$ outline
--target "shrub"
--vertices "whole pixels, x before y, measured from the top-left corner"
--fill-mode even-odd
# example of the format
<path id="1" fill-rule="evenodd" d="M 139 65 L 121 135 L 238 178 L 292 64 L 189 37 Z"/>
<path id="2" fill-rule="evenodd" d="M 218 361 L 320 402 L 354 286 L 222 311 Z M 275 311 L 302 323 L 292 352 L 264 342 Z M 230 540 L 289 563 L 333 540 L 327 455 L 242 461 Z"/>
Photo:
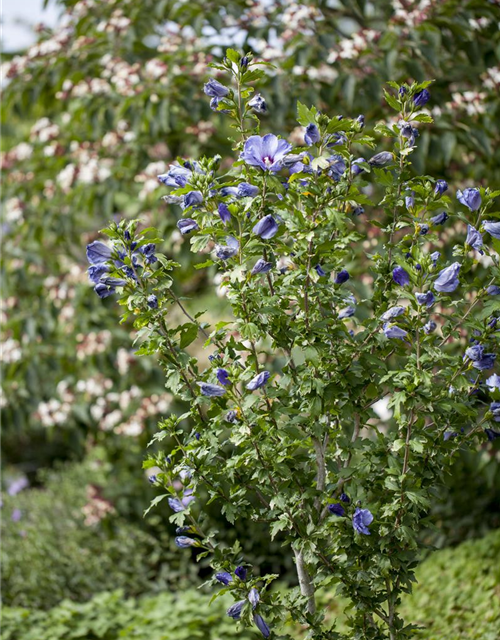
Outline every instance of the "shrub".
<path id="1" fill-rule="evenodd" d="M 397 115 L 387 123 L 378 122 L 373 133 L 388 138 L 388 149 L 375 152 L 377 141 L 366 129 L 365 117 L 335 117 L 298 103 L 298 121 L 304 128 L 302 145 L 295 147 L 271 133 L 261 136 L 259 117 L 267 107 L 252 85 L 265 74 L 253 57 L 228 48 L 223 62 L 211 66 L 230 77 L 227 86 L 212 78 L 204 87 L 213 108 L 228 116 L 237 138 L 232 140 L 239 160 L 222 168 L 220 156 L 178 162 L 158 179 L 172 190 L 164 200 L 183 209 L 177 225 L 195 253 L 211 254 L 198 268 L 219 272 L 234 315 L 231 322 L 219 321 L 212 329 L 199 312 L 191 315 L 172 288 L 178 263 L 155 251 L 160 240 L 155 229 L 139 230 L 137 221 L 114 221 L 104 231 L 110 242 L 88 244 L 89 274 L 101 299 L 118 293 L 124 321 L 131 316 L 143 342 L 138 354 L 158 354 L 170 390 L 191 405 L 186 413 L 163 421 L 154 441 L 175 441 L 145 463 L 160 469 L 154 479 L 162 493 L 153 500 L 152 507 L 167 499 L 178 529 L 177 546 L 200 550 L 199 558 L 211 557 L 215 580 L 233 593 L 236 602 L 227 614 L 259 629 L 266 639 L 272 633 L 264 617 L 277 626 L 287 614 L 309 627 L 312 638 L 410 639 L 414 629 L 398 613 L 402 595 L 411 591 L 421 553 L 418 535 L 457 450 L 486 444 L 500 437 L 500 376 L 493 372 L 498 350 L 500 220 L 492 208 L 500 192 L 473 186 L 456 192 L 458 210 L 448 232 L 442 229 L 453 213 L 446 180 L 415 174 L 411 159 L 431 118 L 426 110 L 432 82 L 390 84 L 384 98 Z M 276 576 L 251 573 L 238 540 L 232 547 L 219 531 L 212 531 L 204 509 L 205 491 L 230 522 L 266 521 L 270 539 L 279 538 L 294 557 L 300 589 L 290 594 L 268 591 Z M 333 583 L 354 603 L 347 633 L 340 636 L 316 608 L 316 595 Z M 187 349 L 200 334 L 211 351 L 208 367 Z M 373 406 L 386 398 L 392 421 L 378 419 Z M 180 309 L 185 317 L 180 323 L 171 311 Z"/>
<path id="2" fill-rule="evenodd" d="M 489 142 L 498 138 L 499 109 L 498 72 L 500 52 L 495 3 L 485 0 L 463 3 L 450 0 L 415 5 L 387 0 L 331 3 L 324 0 L 210 3 L 200 0 L 122 0 L 118 3 L 57 0 L 68 21 L 54 30 L 40 29 L 37 43 L 5 65 L 4 72 L 8 79 L 3 103 L 4 171 L 3 183 L 5 292 L 7 316 L 3 325 L 2 451 L 7 460 L 33 473 L 56 460 L 80 458 L 95 440 L 104 445 L 115 467 L 139 465 L 150 422 L 135 406 L 164 391 L 160 369 L 145 357 L 138 363 L 130 349 L 129 325 L 118 328 L 116 310 L 89 297 L 81 238 L 94 239 L 96 230 L 112 215 L 151 217 L 166 237 L 166 250 L 184 266 L 176 275 L 175 291 L 209 298 L 213 292 L 211 273 L 200 270 L 193 273 L 189 265 L 200 260 L 174 232 L 176 216 L 164 216 L 156 204 L 163 191 L 155 176 L 178 154 L 196 157 L 205 153 L 230 152 L 225 121 L 202 96 L 201 81 L 207 76 L 205 62 L 220 54 L 220 43 L 236 32 L 259 59 L 272 62 L 260 84 L 269 106 L 267 118 L 276 133 L 288 132 L 295 123 L 295 100 L 314 104 L 324 112 L 334 105 L 339 113 L 364 113 L 371 123 L 387 115 L 378 78 L 436 78 L 430 109 L 440 115 L 434 127 L 425 129 L 412 161 L 418 170 L 452 179 L 471 179 L 492 184 L 500 168 L 500 146 Z M 141 513 L 145 506 L 134 485 L 120 494 L 120 510 Z M 114 396 L 122 400 L 138 385 L 143 395 L 117 414 Z M 220 298 L 210 304 L 218 315 L 223 304 Z M 294 140 L 301 135 L 298 127 L 290 134 Z M 108 416 L 120 421 L 111 427 Z M 159 415 L 179 410 L 173 406 Z M 124 506 L 127 491 L 131 504 Z"/>
<path id="3" fill-rule="evenodd" d="M 478 538 L 484 536 L 490 530 L 500 528 L 500 481 L 499 450 L 498 446 L 490 449 L 483 449 L 479 451 L 462 451 L 455 461 L 445 481 L 445 486 L 438 494 L 432 505 L 432 522 L 435 526 L 423 532 L 422 537 L 425 543 L 439 548 L 457 544 L 468 538 Z"/>
<path id="4" fill-rule="evenodd" d="M 500 529 L 491 532 L 483 538 L 465 542 L 455 548 L 432 552 L 416 571 L 416 582 L 413 594 L 402 596 L 402 612 L 405 617 L 410 618 L 421 627 L 414 635 L 415 640 L 497 640 L 500 624 L 500 600 L 498 596 L 498 586 L 500 582 L 500 568 L 497 560 L 500 553 Z M 323 604 L 328 607 L 328 617 L 337 621 L 342 632 L 346 630 L 346 620 L 345 611 L 349 602 L 336 598 L 328 605 L 325 599 Z"/>
<path id="5" fill-rule="evenodd" d="M 119 516 L 113 504 L 104 498 L 103 491 L 108 471 L 89 462 L 65 467 L 59 471 L 44 474 L 45 488 L 26 490 L 14 496 L 4 496 L 2 524 L 2 597 L 4 604 L 34 608 L 49 608 L 66 598 L 82 601 L 88 599 L 101 590 L 122 588 L 126 594 L 133 595 L 156 589 L 165 588 L 174 583 L 186 586 L 193 574 L 186 562 L 169 552 L 168 541 L 163 550 L 155 538 Z"/>
<path id="6" fill-rule="evenodd" d="M 500 600 L 498 591 L 500 583 L 500 530 L 494 530 L 482 539 L 468 541 L 453 549 L 446 549 L 432 554 L 422 565 L 417 572 L 417 583 L 413 594 L 404 598 L 402 608 L 403 615 L 410 617 L 418 624 L 426 628 L 415 636 L 427 640 L 441 639 L 452 640 L 497 640 L 500 629 Z"/>

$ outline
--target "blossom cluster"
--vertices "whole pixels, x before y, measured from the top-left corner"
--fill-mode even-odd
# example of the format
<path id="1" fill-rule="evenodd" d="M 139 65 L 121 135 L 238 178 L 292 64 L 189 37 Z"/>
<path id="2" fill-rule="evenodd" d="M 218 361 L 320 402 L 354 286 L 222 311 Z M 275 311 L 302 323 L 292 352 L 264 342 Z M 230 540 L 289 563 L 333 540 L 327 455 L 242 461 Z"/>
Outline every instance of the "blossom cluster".
<path id="1" fill-rule="evenodd" d="M 84 516 L 84 524 L 89 527 L 97 524 L 108 515 L 115 513 L 115 509 L 111 502 L 103 497 L 100 493 L 99 488 L 93 485 L 88 485 L 86 489 L 87 499 L 87 503 L 82 508 L 82 512 Z"/>
<path id="2" fill-rule="evenodd" d="M 147 422 L 150 418 L 168 414 L 172 401 L 172 396 L 168 393 L 159 394 L 143 397 L 143 392 L 136 386 L 120 392 L 114 390 L 113 380 L 99 375 L 80 380 L 73 386 L 66 381 L 61 381 L 57 386 L 57 396 L 39 404 L 34 416 L 45 427 L 63 426 L 70 418 L 72 413 L 82 406 L 87 405 L 90 416 L 101 432 L 109 432 L 130 437 L 137 437 L 144 432 Z M 117 365 L 124 373 L 124 366 L 128 367 L 129 358 L 128 354 L 124 362 L 124 354 L 120 353 L 117 358 Z"/>

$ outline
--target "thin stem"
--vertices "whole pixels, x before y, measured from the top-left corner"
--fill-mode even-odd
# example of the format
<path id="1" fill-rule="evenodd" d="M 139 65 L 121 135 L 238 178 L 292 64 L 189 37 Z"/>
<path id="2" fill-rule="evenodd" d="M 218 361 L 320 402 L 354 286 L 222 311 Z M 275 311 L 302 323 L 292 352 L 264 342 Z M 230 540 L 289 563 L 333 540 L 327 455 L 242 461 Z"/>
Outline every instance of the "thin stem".
<path id="1" fill-rule="evenodd" d="M 202 474 L 198 465 L 196 459 L 189 457 L 185 448 L 175 432 L 171 433 L 179 448 L 182 452 L 184 456 L 189 462 L 197 471 L 197 475 L 203 479 L 203 480 L 210 488 L 227 502 L 230 503 L 231 499 L 227 496 L 222 489 L 217 488 Z"/>
<path id="2" fill-rule="evenodd" d="M 172 298 L 182 311 L 183 313 L 192 323 L 197 325 L 199 331 L 208 339 L 210 336 L 205 330 L 188 312 L 183 305 L 180 300 L 172 290 L 168 290 Z"/>
<path id="3" fill-rule="evenodd" d="M 238 121 L 243 141 L 244 142 L 247 138 L 245 129 L 244 125 L 244 121 L 246 110 L 246 108 L 244 112 L 242 105 L 241 84 L 241 69 L 239 68 L 236 75 L 237 89 L 237 109 Z"/>
<path id="4" fill-rule="evenodd" d="M 355 444 L 353 443 L 358 439 L 361 428 L 361 420 L 360 416 L 357 412 L 354 416 L 354 428 L 353 433 L 351 439 L 351 444 Z M 337 484 L 336 491 L 336 495 L 340 495 L 343 487 L 346 481 L 346 478 L 340 478 Z M 352 458 L 352 451 L 349 452 L 348 456 L 343 466 L 344 469 L 348 468 L 351 462 Z M 328 508 L 329 507 L 325 506 L 322 512 L 320 518 L 320 522 L 325 517 L 328 512 Z"/>
<path id="5" fill-rule="evenodd" d="M 404 460 L 403 464 L 402 475 L 407 475 L 405 474 L 408 472 L 409 458 L 410 443 L 411 439 L 412 429 L 413 413 L 408 425 L 406 435 Z"/>
<path id="6" fill-rule="evenodd" d="M 470 314 L 476 305 L 483 298 L 479 296 L 475 296 L 477 297 L 473 300 L 465 314 L 461 317 L 460 322 L 463 323 L 467 318 Z M 450 338 L 447 335 L 438 345 L 438 347 L 442 347 L 446 342 Z M 486 285 L 485 289 L 486 288 L 495 283 L 495 277 Z"/>
<path id="7" fill-rule="evenodd" d="M 310 276 L 309 274 L 311 266 L 312 237 L 308 245 L 308 253 L 306 271 L 306 278 L 304 290 L 304 297 L 305 319 L 305 323 L 307 331 L 310 329 L 309 324 L 309 301 L 308 290 L 310 282 Z"/>
<path id="8" fill-rule="evenodd" d="M 389 241 L 388 262 L 388 266 L 390 270 L 392 258 L 392 253 L 394 237 L 396 231 L 397 221 L 397 212 L 398 202 L 401 195 L 402 189 L 402 178 L 404 167 L 404 157 L 401 153 L 404 146 L 404 138 L 400 133 L 399 138 L 399 146 L 400 152 L 399 163 L 398 182 L 398 186 L 396 200 L 393 211 L 393 219 Z M 405 117 L 403 112 L 403 119 Z"/>
<path id="9" fill-rule="evenodd" d="M 420 331 L 418 327 L 417 326 L 416 337 L 416 365 L 418 370 L 422 369 L 421 368 L 420 361 L 421 348 L 420 341 Z"/>
<path id="10" fill-rule="evenodd" d="M 178 360 L 176 352 L 169 337 L 167 328 L 160 325 L 159 329 L 161 334 L 165 339 L 168 348 L 173 358 L 178 370 L 181 377 L 187 386 L 190 392 L 193 399 L 197 397 L 193 387 L 190 381 Z M 196 407 L 199 415 L 202 422 L 206 424 L 207 421 L 201 410 L 200 406 L 196 403 Z"/>
<path id="11" fill-rule="evenodd" d="M 314 234 L 314 227 L 311 231 L 313 235 L 309 241 L 307 251 L 306 279 L 304 287 L 304 302 L 305 320 L 306 330 L 309 331 L 309 293 L 308 291 L 310 283 L 310 277 L 311 259 L 313 256 L 312 252 L 313 246 Z M 318 210 L 315 210 L 312 216 L 312 225 L 314 226 L 315 221 Z"/>
<path id="12" fill-rule="evenodd" d="M 389 636 L 390 640 L 396 640 L 396 636 L 394 628 L 395 604 L 394 591 L 391 587 L 389 578 L 386 578 L 387 599 L 388 605 L 388 610 L 387 625 L 389 629 Z"/>

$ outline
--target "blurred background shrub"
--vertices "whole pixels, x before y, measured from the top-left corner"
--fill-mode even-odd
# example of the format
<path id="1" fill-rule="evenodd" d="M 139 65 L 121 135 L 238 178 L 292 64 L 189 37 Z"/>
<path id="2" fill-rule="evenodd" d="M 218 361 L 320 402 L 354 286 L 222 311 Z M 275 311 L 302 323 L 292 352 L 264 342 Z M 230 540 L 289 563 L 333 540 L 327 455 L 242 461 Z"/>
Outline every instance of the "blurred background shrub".
<path id="1" fill-rule="evenodd" d="M 133 522 L 128 521 L 118 514 L 114 506 L 103 494 L 103 484 L 113 482 L 111 470 L 97 460 L 65 466 L 57 471 L 44 472 L 40 479 L 44 488 L 31 489 L 4 499 L 1 529 L 3 545 L 1 550 L 2 578 L 2 599 L 5 604 L 43 609 L 52 607 L 65 598 L 82 601 L 92 598 L 99 591 L 122 589 L 126 595 L 136 595 L 144 592 L 172 588 L 184 588 L 196 579 L 193 564 L 185 555 L 174 552 L 175 546 L 166 539 L 157 538 Z"/>
<path id="2" fill-rule="evenodd" d="M 67 598 L 82 603 L 101 591 L 122 589 L 126 596 L 159 591 L 180 591 L 200 583 L 200 579 L 208 576 L 205 563 L 196 564 L 189 553 L 180 553 L 174 543 L 172 526 L 168 524 L 168 513 L 157 510 L 146 519 L 129 507 L 142 502 L 135 486 L 138 470 L 126 467 L 122 459 L 116 467 L 108 461 L 103 451 L 97 448 L 83 462 L 58 465 L 55 469 L 40 471 L 36 489 L 20 489 L 24 484 L 22 476 L 11 482 L 10 493 L 3 497 L 1 528 L 2 601 L 7 605 L 46 609 Z M 266 528 L 254 525 L 249 532 L 247 523 L 241 523 L 227 531 L 227 541 L 243 540 L 243 552 L 258 566 L 257 573 L 275 572 L 291 576 L 293 565 L 290 558 L 283 557 L 278 540 L 271 543 L 266 538 Z M 212 514 L 216 526 L 229 527 L 215 510 Z M 136 451 L 131 460 L 140 463 L 140 453 Z"/>

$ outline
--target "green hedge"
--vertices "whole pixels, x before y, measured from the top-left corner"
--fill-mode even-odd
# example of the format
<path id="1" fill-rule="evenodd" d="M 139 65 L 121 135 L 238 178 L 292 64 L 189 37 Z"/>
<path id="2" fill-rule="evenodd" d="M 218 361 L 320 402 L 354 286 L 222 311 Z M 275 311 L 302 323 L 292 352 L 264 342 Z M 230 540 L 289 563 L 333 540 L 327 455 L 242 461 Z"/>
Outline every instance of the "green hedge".
<path id="1" fill-rule="evenodd" d="M 64 597 L 81 602 L 92 598 L 96 593 L 121 589 L 129 596 L 138 596 L 144 593 L 172 588 L 182 589 L 193 585 L 197 568 L 187 555 L 179 553 L 172 540 L 160 540 L 122 517 L 111 503 L 103 498 L 103 488 L 110 473 L 106 465 L 95 459 L 42 474 L 43 488 L 25 490 L 13 496 L 3 495 L 1 530 L 2 601 L 4 605 L 40 609 L 48 609 L 57 605 Z"/>
<path id="2" fill-rule="evenodd" d="M 79 604 L 67 600 L 47 612 L 4 607 L 0 640 L 144 640 L 229 640 L 233 638 L 248 639 L 260 637 L 256 631 L 238 629 L 238 625 L 224 614 L 230 601 L 225 596 L 210 604 L 210 595 L 191 589 L 176 595 L 169 593 L 135 599 L 126 599 L 120 590 L 98 594 L 89 603 Z M 414 636 L 420 640 L 498 640 L 500 628 L 500 600 L 498 594 L 500 582 L 500 529 L 479 540 L 466 542 L 456 548 L 439 551 L 430 555 L 417 572 L 418 583 L 413 594 L 404 601 L 404 614 L 412 621 L 426 627 Z M 343 626 L 342 604 L 337 601 L 328 611 L 329 616 L 338 620 L 340 631 Z M 291 630 L 291 635 L 300 637 L 300 630 Z"/>
<path id="3" fill-rule="evenodd" d="M 417 572 L 418 583 L 412 595 L 405 600 L 402 613 L 404 617 L 428 628 L 416 636 L 426 640 L 497 640 L 500 636 L 500 528 L 479 540 L 468 541 L 453 549 L 447 549 L 431 554 Z"/>
<path id="4" fill-rule="evenodd" d="M 124 599 L 122 590 L 100 593 L 87 603 L 79 604 L 67 600 L 48 612 L 30 611 L 23 609 L 4 608 L 2 625 L 1 640 L 169 640 L 229 640 L 233 638 L 248 639 L 256 637 L 255 633 L 238 630 L 236 623 L 225 615 L 225 609 L 231 603 L 229 598 L 220 598 L 210 605 L 210 597 L 206 594 L 189 589 L 178 596 L 168 593 L 140 599 Z"/>

